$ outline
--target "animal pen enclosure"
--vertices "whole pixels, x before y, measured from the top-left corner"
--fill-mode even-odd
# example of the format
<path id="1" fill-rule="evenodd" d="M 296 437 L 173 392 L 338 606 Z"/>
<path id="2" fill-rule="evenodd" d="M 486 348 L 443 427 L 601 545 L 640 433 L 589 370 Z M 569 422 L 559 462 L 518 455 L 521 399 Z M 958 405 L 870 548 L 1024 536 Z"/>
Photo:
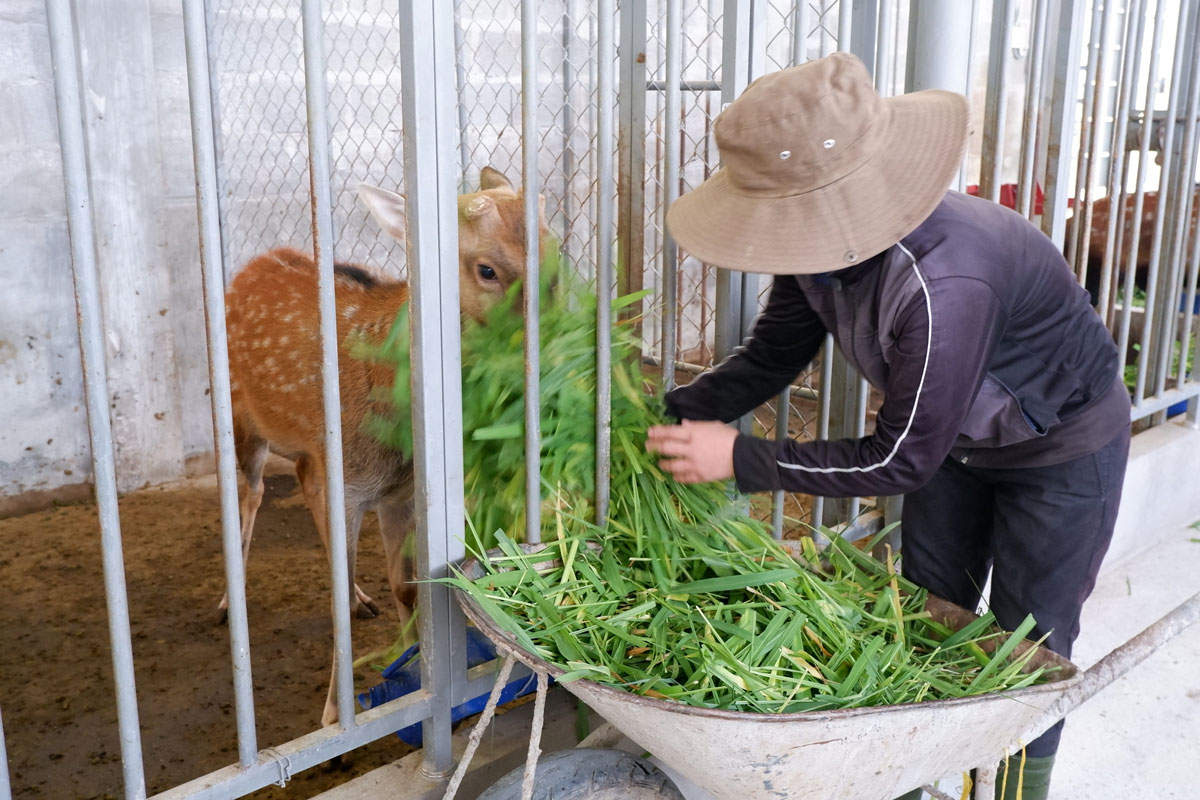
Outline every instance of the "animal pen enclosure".
<path id="1" fill-rule="evenodd" d="M 1127 355 L 1134 423 L 1153 426 L 1181 408 L 1195 422 L 1200 384 L 1193 376 L 1200 242 L 1196 234 L 1200 52 L 1200 3 L 1193 0 L 910 0 L 661 0 L 654 2 L 365 0 L 150 3 L 82 4 L 49 0 L 12 11 L 37 51 L 50 48 L 57 127 L 67 222 L 47 216 L 57 237 L 32 263 L 71 265 L 80 324 L 48 333 L 59 358 L 82 359 L 82 374 L 63 367 L 67 382 L 83 385 L 51 418 L 56 438 L 80 440 L 76 449 L 43 462 L 27 460 L 45 430 L 7 436 L 4 495 L 29 486 L 53 492 L 65 471 L 87 476 L 97 495 L 125 797 L 237 797 L 423 720 L 427 771 L 441 775 L 451 766 L 449 708 L 488 689 L 491 667 L 466 668 L 463 621 L 441 585 L 420 584 L 423 690 L 355 715 L 343 511 L 334 499 L 329 519 L 341 722 L 287 742 L 265 741 L 258 734 L 244 590 L 224 322 L 224 283 L 255 254 L 283 244 L 314 250 L 321 268 L 323 308 L 331 308 L 333 258 L 367 264 L 412 281 L 420 577 L 438 576 L 463 553 L 457 276 L 435 265 L 457 262 L 456 198 L 490 163 L 524 188 L 532 221 L 539 190 L 567 261 L 606 296 L 647 287 L 642 334 L 644 364 L 664 384 L 686 379 L 731 352 L 750 327 L 768 282 L 706 265 L 676 250 L 661 224 L 666 205 L 717 169 L 711 121 L 755 76 L 842 48 L 862 56 L 884 94 L 937 86 L 963 92 L 972 99 L 972 136 L 957 188 L 1011 204 L 1059 242 Z M 225 564 L 231 589 L 229 621 L 237 744 L 235 761 L 162 784 L 148 770 L 156 746 L 140 730 L 117 491 L 182 476 L 184 459 L 161 459 L 162 441 L 144 433 L 161 397 L 179 413 L 184 451 L 217 454 Z M 837 357 L 830 338 L 817 367 L 746 424 L 765 436 L 856 437 L 870 430 L 871 388 Z M 771 511 L 776 535 L 792 534 L 804 523 L 848 523 L 849 536 L 885 514 L 886 501 L 774 497 Z M 409 215 L 407 246 L 386 245 L 354 203 L 354 188 L 364 180 L 406 193 Z M 340 498 L 340 427 L 334 322 L 323 316 L 328 496 Z M 53 372 L 32 345 L 6 362 L 34 377 L 4 407 L 15 418 L 41 406 Z M 175 382 L 146 379 L 157 352 L 147 348 L 136 366 L 127 354 L 153 341 L 159 302 L 179 318 L 171 352 Z M 50 308 L 58 318 L 72 318 L 68 291 L 8 313 L 14 342 Z M 133 90 L 158 111 L 151 131 L 121 108 Z M 170 185 L 171 204 L 157 204 L 137 184 L 149 174 Z M 599 396 L 598 473 L 605 474 L 607 393 Z M 15 264 L 5 263 L 10 299 L 33 294 Z M 26 794 L 0 770 L 0 797 Z M 162 289 L 163 272 L 187 277 L 186 289 Z M 536 425 L 526 445 L 539 453 Z M 134 31 L 116 38 L 117 20 Z"/>

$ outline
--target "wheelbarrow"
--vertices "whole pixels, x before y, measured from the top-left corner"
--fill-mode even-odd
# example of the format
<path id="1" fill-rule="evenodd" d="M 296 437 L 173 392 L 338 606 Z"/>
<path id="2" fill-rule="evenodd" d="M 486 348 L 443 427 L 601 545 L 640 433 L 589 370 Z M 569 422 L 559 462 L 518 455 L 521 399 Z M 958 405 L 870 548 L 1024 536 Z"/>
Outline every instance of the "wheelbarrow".
<path id="1" fill-rule="evenodd" d="M 701 708 L 640 695 L 580 678 L 561 684 L 630 740 L 715 797 L 742 800 L 888 800 L 938 778 L 984 765 L 994 765 L 1005 755 L 1019 749 L 1200 618 L 1199 593 L 1085 671 L 1045 648 L 1035 653 L 1028 667 L 1057 666 L 1049 682 L 1002 693 L 898 705 L 774 714 Z M 497 646 L 497 651 L 553 678 L 564 671 L 525 650 L 464 592 L 454 592 L 467 618 Z M 967 610 L 930 595 L 927 610 L 950 627 L 958 630 L 977 616 Z M 990 800 L 995 767 L 983 767 L 975 797 Z M 470 559 L 462 566 L 469 579 L 480 575 L 479 565 Z"/>

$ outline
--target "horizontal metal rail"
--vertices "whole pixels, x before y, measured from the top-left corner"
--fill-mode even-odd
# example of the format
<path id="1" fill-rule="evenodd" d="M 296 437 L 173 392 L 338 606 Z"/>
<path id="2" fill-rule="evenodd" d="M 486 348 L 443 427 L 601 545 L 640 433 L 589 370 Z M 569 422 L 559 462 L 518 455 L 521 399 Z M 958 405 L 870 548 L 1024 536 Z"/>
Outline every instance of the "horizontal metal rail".
<path id="1" fill-rule="evenodd" d="M 232 765 L 153 796 L 150 800 L 225 800 L 232 797 L 239 797 L 272 784 L 283 785 L 297 773 L 413 724 L 429 719 L 433 711 L 431 691 L 423 689 L 358 714 L 353 727 L 340 731 L 336 725 L 325 727 L 280 745 L 261 751 L 257 762 L 248 768 Z"/>

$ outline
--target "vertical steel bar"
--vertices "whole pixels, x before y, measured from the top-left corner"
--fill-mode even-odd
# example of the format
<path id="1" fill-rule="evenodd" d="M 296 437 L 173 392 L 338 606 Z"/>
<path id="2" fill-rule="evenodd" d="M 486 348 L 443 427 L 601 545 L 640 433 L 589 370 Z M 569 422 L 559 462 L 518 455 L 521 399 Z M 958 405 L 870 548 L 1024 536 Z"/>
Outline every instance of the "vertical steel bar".
<path id="1" fill-rule="evenodd" d="M 0 714 L 0 800 L 12 800 L 12 795 L 11 784 L 8 766 L 8 761 L 2 714 Z"/>
<path id="2" fill-rule="evenodd" d="M 839 37 L 838 51 L 852 52 L 862 60 L 869 73 L 874 75 L 876 68 L 876 46 L 880 13 L 879 4 L 882 0 L 841 0 L 843 5 L 850 4 L 850 28 Z"/>
<path id="3" fill-rule="evenodd" d="M 337 708 L 341 727 L 350 729 L 354 723 L 352 651 L 349 610 L 350 587 L 348 573 L 341 420 L 340 385 L 333 264 L 334 241 L 330 184 L 331 160 L 329 151 L 328 98 L 326 82 L 324 48 L 324 24 L 321 0 L 304 0 L 302 7 L 303 40 L 310 168 L 310 190 L 314 252 L 318 268 L 318 301 L 322 350 L 322 376 L 324 424 L 326 519 L 330 552 Z"/>
<path id="4" fill-rule="evenodd" d="M 808 60 L 808 33 L 810 28 L 809 13 L 811 9 L 809 0 L 796 0 L 793 4 L 793 22 L 791 56 L 791 64 L 795 66 Z M 777 398 L 776 423 L 776 440 L 781 441 L 789 435 L 790 414 L 791 410 L 790 399 L 791 390 L 788 386 Z M 773 494 L 772 507 L 772 534 L 777 539 L 782 539 L 786 498 L 784 491 L 778 491 Z"/>
<path id="5" fill-rule="evenodd" d="M 967 46 L 967 69 L 965 94 L 969 98 L 973 97 L 976 73 L 976 52 L 978 41 L 976 34 L 979 15 L 979 0 L 971 0 L 971 8 Z M 962 166 L 959 171 L 959 177 L 956 188 L 960 192 L 965 193 L 968 180 L 968 166 L 970 159 L 970 147 L 964 151 Z"/>
<path id="6" fill-rule="evenodd" d="M 453 0 L 454 20 L 454 38 L 456 89 L 456 102 L 458 123 L 460 172 L 461 176 L 460 191 L 466 194 L 470 189 L 467 176 L 470 157 L 468 138 L 469 118 L 466 102 L 466 93 L 467 79 L 466 74 L 465 33 L 462 21 L 462 0 Z"/>
<path id="7" fill-rule="evenodd" d="M 1200 230 L 1190 238 L 1194 241 L 1194 249 L 1189 260 L 1187 245 L 1191 228 L 1191 220 L 1196 213 L 1197 192 L 1194 185 L 1197 160 L 1200 156 L 1200 139 L 1197 135 L 1197 124 L 1200 113 L 1200 45 L 1194 40 L 1190 43 L 1192 58 L 1189 78 L 1190 92 L 1187 107 L 1183 152 L 1186 157 L 1178 178 L 1179 187 L 1186 197 L 1184 213 L 1174 221 L 1176 225 L 1174 247 L 1181 269 L 1180 292 L 1184 306 L 1182 325 L 1179 330 L 1180 353 L 1176 375 L 1177 385 L 1182 386 L 1188 380 L 1187 365 L 1190 353 L 1192 328 L 1196 302 L 1195 296 L 1197 261 L 1200 261 Z M 1200 3 L 1193 3 L 1193 27 L 1200 22 Z M 1200 380 L 1200 375 L 1192 375 L 1191 380 Z"/>
<path id="8" fill-rule="evenodd" d="M 1082 121 L 1084 128 L 1080 150 L 1075 195 L 1072 237 L 1067 243 L 1068 262 L 1074 266 L 1081 285 L 1086 282 L 1086 267 L 1095 198 L 1096 175 L 1100 161 L 1100 129 L 1107 115 L 1108 86 L 1110 81 L 1108 56 L 1111 48 L 1111 25 L 1117 0 L 1104 0 L 1103 7 L 1095 5 L 1093 16 L 1093 38 L 1096 43 L 1094 52 L 1089 55 L 1088 77 L 1085 86 L 1091 85 L 1091 92 L 1086 94 Z M 1098 31 L 1096 19 L 1098 13 L 1100 17 Z"/>
<path id="9" fill-rule="evenodd" d="M 722 41 L 721 100 L 723 105 L 731 104 L 749 82 L 750 68 L 749 49 L 751 38 L 751 4 L 730 0 L 724 0 Z M 740 274 L 718 267 L 716 281 L 714 348 L 717 361 L 724 359 L 740 344 L 742 327 L 741 317 L 743 304 L 742 295 L 743 280 Z"/>
<path id="10" fill-rule="evenodd" d="M 526 253 L 525 304 L 525 343 L 526 378 L 525 387 L 526 524 L 525 540 L 530 543 L 540 542 L 541 534 L 540 327 L 540 283 L 539 210 L 538 140 L 537 115 L 539 102 L 537 78 L 537 16 L 535 0 L 521 0 L 521 57 L 522 163 Z"/>
<path id="11" fill-rule="evenodd" d="M 1144 37 L 1145 13 L 1148 0 L 1130 0 L 1125 15 L 1122 45 L 1123 57 L 1119 75 L 1120 83 L 1110 147 L 1108 185 L 1109 213 L 1097 305 L 1107 323 L 1111 326 L 1109 309 L 1113 282 L 1119 262 L 1117 250 L 1118 232 L 1124 227 L 1121 223 L 1124 217 L 1128 161 L 1125 155 L 1129 114 L 1137 81 L 1137 72 L 1140 61 L 1141 43 Z M 1123 361 L 1128 336 L 1120 346 Z M 1091 235 L 1089 230 L 1084 235 Z"/>
<path id="12" fill-rule="evenodd" d="M 1158 78 L 1158 69 L 1166 0 L 1157 0 L 1146 84 L 1146 101 L 1143 113 L 1143 125 L 1138 152 L 1138 164 L 1134 204 L 1129 239 L 1129 256 L 1126 264 L 1125 287 L 1119 347 L 1119 353 L 1127 352 L 1133 304 L 1136 270 L 1143 218 L 1145 182 L 1149 161 L 1149 145 L 1151 136 L 1155 88 Z M 1148 293 L 1143 322 L 1142 351 L 1139 356 L 1134 394 L 1134 404 L 1135 410 L 1144 398 L 1146 368 L 1148 360 L 1146 348 L 1147 332 L 1154 324 L 1153 284 L 1148 282 Z"/>
<path id="13" fill-rule="evenodd" d="M 575 22 L 577 15 L 576 0 L 564 0 L 562 21 L 561 44 L 563 53 L 562 72 L 562 83 L 563 101 L 561 117 L 562 131 L 562 179 L 560 209 L 563 220 L 563 238 L 561 244 L 564 253 L 569 254 L 574 243 L 573 224 L 574 217 L 572 185 L 577 166 L 573 142 L 577 116 L 573 99 L 574 85 L 577 79 L 574 58 Z"/>
<path id="14" fill-rule="evenodd" d="M 853 14 L 852 0 L 839 0 L 838 7 L 838 27 L 836 49 L 841 52 L 849 52 L 852 40 Z"/>
<path id="15" fill-rule="evenodd" d="M 779 442 L 786 441 L 789 435 L 788 422 L 790 411 L 790 385 L 776 397 L 775 430 L 775 440 Z M 783 539 L 783 531 L 785 495 L 782 489 L 773 493 L 772 506 L 772 534 L 775 539 Z"/>
<path id="16" fill-rule="evenodd" d="M 681 118 L 682 40 L 682 0 L 666 0 L 666 30 L 665 35 L 666 78 L 664 120 L 663 198 L 660 221 L 663 232 L 662 277 L 663 328 L 662 337 L 662 376 L 664 392 L 674 388 L 677 356 L 678 278 L 678 253 L 676 243 L 667 230 L 666 221 L 667 210 L 679 195 L 681 146 L 680 141 Z"/>
<path id="17" fill-rule="evenodd" d="M 618 89 L 619 115 L 618 147 L 617 292 L 622 295 L 640 291 L 644 284 L 645 250 L 645 160 L 646 132 L 646 42 L 647 35 L 646 0 L 625 0 L 620 11 L 620 85 Z M 622 314 L 624 319 L 635 319 L 641 316 L 644 305 L 639 302 L 626 307 Z"/>
<path id="18" fill-rule="evenodd" d="M 1018 189 L 1017 212 L 1030 219 L 1034 214 L 1034 176 L 1036 161 L 1036 148 L 1041 122 L 1042 83 L 1044 70 L 1047 17 L 1051 0 L 1034 0 L 1036 11 L 1032 35 L 1033 39 L 1029 54 L 1029 71 L 1027 82 Z"/>
<path id="19" fill-rule="evenodd" d="M 810 0 L 794 0 L 793 7 L 792 52 L 791 62 L 793 66 L 803 63 L 808 60 L 808 35 L 811 25 L 809 17 L 811 8 Z"/>
<path id="20" fill-rule="evenodd" d="M 199 226 L 199 252 L 202 269 L 214 433 L 217 452 L 218 480 L 222 519 L 222 535 L 227 585 L 228 611 L 239 758 L 242 767 L 249 767 L 257 761 L 257 751 L 243 557 L 241 542 L 224 297 L 224 272 L 220 234 L 214 122 L 212 112 L 208 41 L 203 0 L 184 0 L 183 16 Z"/>
<path id="21" fill-rule="evenodd" d="M 892 83 L 893 69 L 893 30 L 895 26 L 895 8 L 890 0 L 882 0 L 879 5 L 878 27 L 876 43 L 876 66 L 874 76 L 876 89 L 882 94 L 889 94 Z"/>
<path id="22" fill-rule="evenodd" d="M 47 0 L 46 4 L 66 198 L 67 213 L 94 481 L 101 533 L 103 569 L 116 694 L 125 800 L 141 800 L 146 794 L 122 549 L 109 406 L 102 313 L 87 169 L 85 137 L 75 41 L 75 26 L 69 0 Z"/>
<path id="23" fill-rule="evenodd" d="M 448 588 L 430 581 L 447 575 L 447 563 L 462 557 L 464 529 L 461 393 L 461 362 L 458 270 L 441 268 L 458 262 L 455 129 L 454 60 L 452 7 L 440 0 L 403 0 L 400 5 L 402 102 L 408 243 L 411 301 L 415 496 L 419 589 L 422 685 L 432 692 L 432 715 L 424 724 L 423 772 L 434 777 L 447 774 L 452 766 L 450 710 L 456 682 L 466 677 L 462 616 L 451 603 Z"/>
<path id="24" fill-rule="evenodd" d="M 981 157 L 980 195 L 995 202 L 999 201 L 1002 178 L 1003 156 L 1007 118 L 1008 62 L 1016 5 L 1016 0 L 994 0 L 997 5 L 1002 4 L 1000 13 L 993 11 L 988 61 L 988 78 L 985 107 L 985 115 Z"/>
<path id="25" fill-rule="evenodd" d="M 219 56 L 214 42 L 215 20 L 216 13 L 212 3 L 204 2 L 204 21 L 207 38 L 209 86 L 216 88 L 209 93 L 213 131 L 218 211 L 218 233 L 220 237 L 222 262 L 227 270 L 233 262 L 229 237 L 225 227 L 229 215 L 228 206 L 231 193 L 226 191 L 227 182 L 222 133 L 219 70 Z M 222 278 L 223 282 L 227 276 L 223 274 Z"/>
<path id="26" fill-rule="evenodd" d="M 1092 2 L 1091 27 L 1087 43 L 1087 59 L 1084 82 L 1083 104 L 1081 114 L 1080 146 L 1076 157 L 1076 177 L 1073 194 L 1075 206 L 1074 223 L 1083 221 L 1083 204 L 1090 190 L 1087 180 L 1089 174 L 1088 167 L 1095 159 L 1091 158 L 1095 145 L 1094 136 L 1096 132 L 1097 104 L 1101 97 L 1102 76 L 1098 70 L 1098 62 L 1102 59 L 1106 49 L 1106 41 L 1100 36 L 1102 26 L 1107 24 L 1105 11 L 1112 8 L 1113 2 Z M 1079 248 L 1079 229 L 1076 224 L 1069 240 L 1065 242 L 1064 253 L 1069 264 L 1074 268 L 1080 263 L 1077 259 Z M 1077 270 L 1077 275 L 1083 284 L 1082 270 Z"/>
<path id="27" fill-rule="evenodd" d="M 328 544 L 330 552 L 335 653 L 336 699 L 340 725 L 347 729 L 354 726 L 352 649 L 350 626 L 350 587 L 348 574 L 338 356 L 337 315 L 334 291 L 332 206 L 330 186 L 331 164 L 329 149 L 328 101 L 324 52 L 324 25 L 321 0 L 304 0 L 302 7 L 303 38 L 314 248 L 318 271 L 318 301 L 322 350 L 322 378 L 325 433 L 324 438 Z"/>
<path id="28" fill-rule="evenodd" d="M 1039 102 L 1050 104 L 1045 147 L 1044 207 L 1041 222 L 1042 229 L 1061 248 L 1065 232 L 1066 210 L 1070 185 L 1071 153 L 1074 140 L 1076 111 L 1079 91 L 1081 34 L 1084 18 L 1085 0 L 1055 0 L 1058 17 L 1055 28 L 1057 32 L 1051 52 L 1053 59 L 1052 82 L 1049 87 L 1049 96 L 1043 95 Z"/>
<path id="29" fill-rule="evenodd" d="M 1164 392 L 1170 362 L 1174 325 L 1177 319 L 1178 297 L 1172 296 L 1177 276 L 1177 261 L 1171 257 L 1171 251 L 1163 252 L 1165 225 L 1168 219 L 1175 223 L 1186 206 L 1186 195 L 1171 190 L 1176 168 L 1180 167 L 1175 150 L 1180 85 L 1185 79 L 1186 46 L 1191 38 L 1184 35 L 1190 15 L 1190 2 L 1181 0 L 1179 7 L 1179 19 L 1176 31 L 1165 124 L 1166 130 L 1160 154 L 1162 161 L 1147 283 L 1146 313 L 1150 314 L 1152 307 L 1158 318 L 1158 327 L 1154 328 L 1148 315 L 1142 334 L 1141 353 L 1149 353 L 1155 338 L 1158 350 L 1155 362 L 1155 395 Z M 1153 102 L 1148 102 L 1144 122 L 1149 125 L 1153 117 Z M 1141 403 L 1143 385 L 1140 381 L 1136 401 Z M 1150 139 L 1151 127 L 1147 127 L 1145 141 Z M 1167 258 L 1165 273 L 1161 262 L 1165 254 Z"/>
<path id="30" fill-rule="evenodd" d="M 833 362 L 835 357 L 835 346 L 832 334 L 827 334 L 821 351 L 817 440 L 825 440 L 829 438 L 832 407 Z M 824 507 L 825 499 L 821 497 L 813 497 L 813 504 L 811 525 L 815 528 L 821 526 L 824 521 Z"/>
<path id="31" fill-rule="evenodd" d="M 597 338 L 596 520 L 599 525 L 606 521 L 610 495 L 611 461 L 611 335 L 612 331 L 611 296 L 613 284 L 613 205 L 615 186 L 613 171 L 614 139 L 613 120 L 615 55 L 614 48 L 614 0 L 597 0 L 597 90 L 596 107 L 597 196 L 596 234 L 597 240 Z"/>

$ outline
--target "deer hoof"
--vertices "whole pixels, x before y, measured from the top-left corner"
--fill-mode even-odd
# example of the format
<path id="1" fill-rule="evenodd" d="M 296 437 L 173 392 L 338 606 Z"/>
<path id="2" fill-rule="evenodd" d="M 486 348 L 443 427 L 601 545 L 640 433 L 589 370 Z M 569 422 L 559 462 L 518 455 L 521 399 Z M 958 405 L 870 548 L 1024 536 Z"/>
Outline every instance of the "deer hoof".
<path id="1" fill-rule="evenodd" d="M 379 616 L 381 611 L 377 603 L 371 601 L 366 603 L 361 602 L 357 604 L 356 616 L 360 619 L 370 619 Z"/>
<path id="2" fill-rule="evenodd" d="M 220 607 L 214 617 L 214 626 L 218 627 L 227 624 L 228 620 L 228 609 L 224 607 Z"/>

